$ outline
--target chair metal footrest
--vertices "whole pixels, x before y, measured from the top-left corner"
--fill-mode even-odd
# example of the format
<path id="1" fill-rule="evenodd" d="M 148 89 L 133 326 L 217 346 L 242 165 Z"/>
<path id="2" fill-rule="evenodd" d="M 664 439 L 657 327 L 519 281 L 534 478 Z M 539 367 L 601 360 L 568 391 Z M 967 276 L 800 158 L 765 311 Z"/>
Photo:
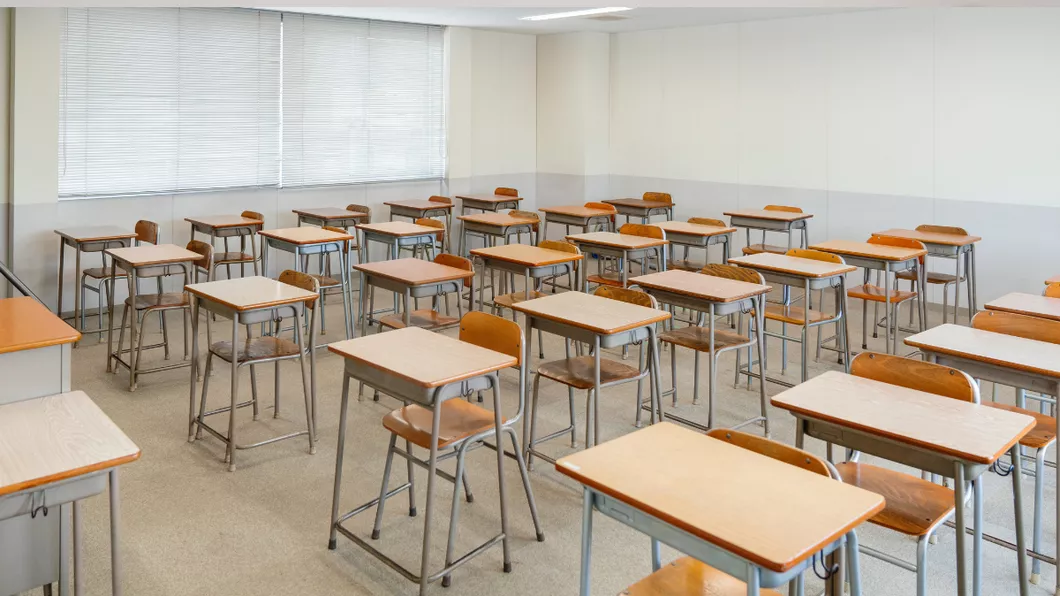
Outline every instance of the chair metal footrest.
<path id="1" fill-rule="evenodd" d="M 790 388 L 795 387 L 795 384 L 790 382 L 779 379 L 766 375 L 765 380 L 778 385 Z M 752 378 L 759 379 L 760 375 L 742 367 L 737 372 Z"/>
<path id="2" fill-rule="evenodd" d="M 207 411 L 202 414 L 203 417 L 207 416 L 211 416 L 216 414 L 230 411 L 233 408 L 230 406 L 226 406 L 216 409 Z M 252 405 L 253 405 L 254 401 L 253 399 L 236 404 L 236 408 L 239 409 Z"/>
<path id="3" fill-rule="evenodd" d="M 159 372 L 189 367 L 192 361 L 188 360 L 166 365 L 150 368 L 141 368 L 136 371 L 137 375 Z M 114 362 L 124 367 L 128 370 L 132 369 L 131 365 L 115 354 L 112 354 L 112 358 Z"/>
<path id="4" fill-rule="evenodd" d="M 1016 545 L 1013 543 L 985 532 L 983 532 L 982 536 L 984 540 L 993 544 L 1006 548 L 1015 552 L 1017 549 Z M 1026 555 L 1032 558 L 1039 560 L 1048 564 L 1056 566 L 1057 562 L 1056 558 L 1035 551 L 1031 548 L 1026 548 Z M 947 520 L 944 524 L 951 529 L 955 529 L 956 525 L 953 521 Z M 974 535 L 974 527 L 966 527 L 966 533 Z"/>
<path id="5" fill-rule="evenodd" d="M 292 438 L 308 435 L 308 429 L 270 438 L 256 443 L 243 445 L 234 444 L 235 449 L 240 450 L 247 450 Z M 228 437 L 204 423 L 196 419 L 194 423 L 196 427 L 203 429 L 217 438 L 227 444 L 231 442 Z"/>

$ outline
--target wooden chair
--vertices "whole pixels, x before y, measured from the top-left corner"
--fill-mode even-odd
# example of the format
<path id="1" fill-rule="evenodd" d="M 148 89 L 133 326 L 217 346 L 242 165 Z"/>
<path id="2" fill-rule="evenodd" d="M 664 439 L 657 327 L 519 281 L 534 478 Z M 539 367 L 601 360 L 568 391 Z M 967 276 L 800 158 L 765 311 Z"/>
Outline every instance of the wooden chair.
<path id="1" fill-rule="evenodd" d="M 508 215 L 515 217 L 519 217 L 534 220 L 534 223 L 529 226 L 529 234 L 531 244 L 537 244 L 539 240 L 540 218 L 538 214 L 532 211 L 514 210 L 509 210 Z M 516 234 L 517 242 L 522 243 L 522 235 L 523 231 L 521 228 Z"/>
<path id="2" fill-rule="evenodd" d="M 470 288 L 472 284 L 472 277 L 440 285 L 438 293 L 431 297 L 432 301 L 432 309 L 417 309 L 410 311 L 410 325 L 433 331 L 438 331 L 457 326 L 463 317 L 462 304 L 458 297 L 463 288 Z M 433 260 L 435 263 L 474 272 L 472 263 L 469 259 L 446 253 L 438 254 Z M 379 319 L 381 326 L 393 329 L 405 328 L 403 314 L 396 313 L 384 316 Z M 458 311 L 458 317 L 449 316 L 449 303 L 447 295 L 451 293 L 458 293 L 457 305 Z M 439 300 L 444 304 L 446 314 L 442 314 L 439 310 Z M 472 310 L 471 305 L 473 297 L 469 296 L 469 311 Z M 404 309 L 410 308 L 410 304 L 403 304 Z"/>
<path id="3" fill-rule="evenodd" d="M 1046 297 L 1056 298 L 1060 298 L 1060 283 L 1054 283 L 1047 285 L 1043 291 L 1042 295 Z"/>
<path id="4" fill-rule="evenodd" d="M 617 227 L 616 221 L 617 215 L 617 210 L 614 206 L 607 203 L 599 202 L 586 202 L 583 206 L 587 208 L 610 211 L 610 215 L 607 218 L 607 223 L 603 231 L 614 231 Z M 587 228 L 586 232 L 592 231 Z M 595 232 L 600 230 L 591 230 Z"/>
<path id="5" fill-rule="evenodd" d="M 431 218 L 418 218 L 413 223 L 427 227 L 437 228 L 440 230 L 435 236 L 436 245 L 431 247 L 415 245 L 411 248 L 415 257 L 418 251 L 422 251 L 427 259 L 427 251 L 430 250 L 432 259 L 435 254 L 445 253 L 448 250 L 446 225 L 443 221 Z"/>
<path id="6" fill-rule="evenodd" d="M 596 274 L 588 275 L 587 283 L 617 287 L 623 287 L 621 269 L 610 271 L 605 269 L 601 259 L 597 259 L 598 269 Z M 620 234 L 646 237 L 666 240 L 665 232 L 660 227 L 648 224 L 625 223 L 619 230 Z M 658 266 L 658 260 L 654 256 L 640 259 L 641 271 L 647 273 L 654 258 Z M 617 267 L 630 267 L 631 263 L 623 263 L 619 262 Z"/>
<path id="7" fill-rule="evenodd" d="M 948 286 L 955 286 L 955 300 L 959 302 L 959 284 L 965 282 L 966 275 L 958 276 L 954 274 L 925 270 L 926 285 L 941 285 L 943 296 L 943 323 L 947 323 L 948 309 Z M 916 230 L 920 232 L 957 235 L 964 236 L 968 235 L 965 229 L 953 226 L 928 225 L 918 225 Z M 917 292 L 918 286 L 916 270 L 907 270 L 896 273 L 896 278 L 902 280 L 910 282 L 910 288 L 911 292 Z M 913 314 L 910 310 L 909 319 L 909 325 L 913 324 Z M 920 263 L 924 264 L 925 260 L 922 258 Z M 929 327 L 926 321 L 923 326 Z"/>
<path id="8" fill-rule="evenodd" d="M 538 286 L 530 292 L 530 300 L 546 296 L 544 292 L 540 291 L 546 284 L 554 288 L 561 287 L 565 290 L 574 291 L 577 282 L 579 261 L 573 261 L 554 265 L 541 277 L 536 280 Z M 524 291 L 516 291 L 511 293 L 498 296 L 493 299 L 494 309 L 494 314 L 498 314 L 499 310 L 503 308 L 510 308 L 515 304 L 526 300 Z M 581 254 L 580 248 L 573 244 L 565 241 L 543 240 L 537 244 L 541 248 L 574 254 Z M 558 278 L 567 276 L 567 283 L 564 287 L 558 284 Z"/>
<path id="9" fill-rule="evenodd" d="M 650 201 L 659 202 L 667 204 L 673 204 L 671 193 L 655 192 L 645 192 L 642 197 L 644 201 Z"/>
<path id="10" fill-rule="evenodd" d="M 650 575 L 623 590 L 623 596 L 743 596 L 748 593 L 746 583 L 695 558 L 684 556 L 656 570 Z M 713 429 L 706 434 L 712 438 L 730 443 L 736 446 L 826 477 L 835 478 L 825 461 L 810 453 L 769 439 L 729 429 Z M 803 580 L 801 574 L 792 580 L 792 593 L 803 594 Z M 780 591 L 762 588 L 759 593 L 763 596 L 782 596 Z"/>
<path id="11" fill-rule="evenodd" d="M 102 267 L 85 268 L 81 273 L 79 288 L 81 295 L 81 305 L 87 304 L 85 292 L 93 292 L 97 294 L 97 318 L 100 323 L 100 328 L 94 332 L 101 333 L 106 330 L 102 324 L 104 312 L 103 304 L 105 296 L 107 300 L 107 312 L 110 312 L 109 289 L 113 264 L 108 265 L 109 260 L 105 252 L 102 252 Z M 158 224 L 147 220 L 139 220 L 136 224 L 134 230 L 136 234 L 134 245 L 138 246 L 143 243 L 152 244 L 158 244 Z M 119 268 L 116 274 L 117 278 L 124 279 L 128 274 Z M 90 279 L 96 281 L 95 285 L 88 283 Z M 159 293 L 162 288 L 159 284 Z"/>
<path id="12" fill-rule="evenodd" d="M 230 464 L 229 471 L 234 471 L 234 452 L 238 449 L 249 449 L 304 434 L 308 435 L 310 453 L 315 454 L 317 408 L 316 401 L 315 346 L 315 322 L 318 299 L 305 301 L 306 315 L 310 320 L 303 325 L 298 323 L 296 306 L 288 306 L 274 311 L 274 334 L 255 338 L 251 337 L 251 325 L 246 326 L 246 340 L 235 347 L 232 341 L 209 342 L 196 428 L 196 438 L 201 438 L 204 427 L 229 444 L 226 452 L 225 461 Z M 251 406 L 254 420 L 258 420 L 260 413 L 256 377 L 256 366 L 274 363 L 274 419 L 280 416 L 281 375 L 279 369 L 281 361 L 299 359 L 303 385 L 307 430 L 288 434 L 247 445 L 238 445 L 234 436 L 235 425 L 230 423 L 228 437 L 204 425 L 206 417 L 226 412 L 232 417 L 239 408 Z M 238 374 L 238 367 L 250 366 L 251 399 L 238 404 L 236 396 L 230 396 L 231 404 L 211 411 L 205 410 L 214 357 L 228 363 L 236 361 L 237 369 L 233 374 Z M 280 282 L 318 294 L 321 290 L 317 276 L 292 270 L 284 270 L 278 278 Z M 289 311 L 296 320 L 289 328 L 294 332 L 294 341 L 280 337 L 282 318 Z M 310 329 L 307 346 L 302 335 L 304 327 Z M 307 355 L 310 361 L 308 374 L 304 360 Z"/>
<path id="13" fill-rule="evenodd" d="M 594 392 L 595 355 L 571 356 L 571 340 L 564 338 L 565 359 L 540 364 L 534 377 L 530 413 L 530 422 L 527 445 L 527 461 L 531 468 L 534 455 L 551 462 L 555 460 L 535 450 L 536 445 L 570 433 L 571 447 L 576 446 L 576 424 L 574 406 L 574 390 L 583 390 L 587 392 L 587 417 L 585 432 L 585 442 L 586 448 L 599 442 L 598 396 Z M 569 426 L 539 438 L 537 419 L 540 382 L 543 377 L 567 386 L 570 418 Z M 642 399 L 642 381 L 649 373 L 645 358 L 643 340 L 639 344 L 639 367 L 635 368 L 623 362 L 600 355 L 600 389 L 636 381 L 638 382 L 636 409 L 636 425 L 640 426 Z M 658 308 L 656 300 L 646 293 L 636 290 L 606 286 L 596 288 L 594 295 L 651 308 Z"/>
<path id="14" fill-rule="evenodd" d="M 856 456 L 850 461 L 836 465 L 839 475 L 844 482 L 884 496 L 886 500 L 885 508 L 868 521 L 872 523 L 917 539 L 917 554 L 915 568 L 917 576 L 917 596 L 925 596 L 927 588 L 926 560 L 928 544 L 935 532 L 955 511 L 953 490 L 918 477 L 902 472 L 858 462 Z M 918 360 L 880 353 L 863 352 L 851 361 L 851 374 L 881 382 L 935 394 L 970 403 L 979 403 L 978 386 L 971 377 L 959 370 Z M 861 545 L 861 552 L 890 563 L 893 558 L 874 549 Z"/>
<path id="15" fill-rule="evenodd" d="M 1041 412 L 1037 412 L 1026 408 L 1026 392 L 1022 389 L 1016 389 L 1016 405 L 1001 404 L 994 401 L 984 402 L 987 406 L 1019 413 L 1032 417 L 1035 421 L 1035 427 L 1020 440 L 1021 456 L 1029 460 L 1033 457 L 1034 466 L 1035 492 L 1032 538 L 1032 549 L 1041 553 L 1042 529 L 1042 513 L 1044 498 L 1044 476 L 1046 452 L 1056 441 L 1056 419 Z M 1060 344 L 1060 322 L 1012 313 L 988 310 L 979 312 L 972 318 L 972 328 L 1056 344 Z M 1040 579 L 1040 560 L 1032 559 L 1032 583 L 1037 584 Z M 1034 450 L 1034 456 L 1023 456 L 1024 448 Z"/>
<path id="16" fill-rule="evenodd" d="M 806 302 L 806 307 L 792 304 L 789 288 L 785 286 L 783 294 L 783 302 L 779 303 L 766 301 L 764 317 L 765 321 L 775 321 L 781 323 L 782 359 L 782 372 L 786 372 L 787 364 L 787 341 L 798 341 L 802 347 L 802 363 L 801 380 L 805 381 L 808 376 L 808 336 L 811 328 L 833 323 L 837 324 L 836 340 L 838 347 L 842 347 L 847 340 L 844 331 L 845 326 L 840 324 L 842 316 L 846 316 L 843 306 L 844 301 L 837 296 L 835 313 L 828 313 L 821 310 L 814 309 Z M 840 255 L 810 249 L 793 248 L 784 253 L 789 256 L 840 264 L 845 263 Z M 787 337 L 787 328 L 789 324 L 800 327 L 801 334 L 799 339 Z M 738 384 L 741 367 L 741 359 L 738 352 L 734 386 Z M 748 370 L 755 363 L 751 358 L 751 350 L 747 348 Z M 765 340 L 768 354 L 768 334 Z M 748 375 L 747 383 L 749 389 L 751 380 Z M 817 340 L 820 345 L 820 332 Z M 753 314 L 749 319 L 753 321 Z"/>
<path id="17" fill-rule="evenodd" d="M 436 202 L 438 203 L 452 205 L 453 203 L 452 199 L 448 197 L 436 195 L 433 195 L 428 198 L 428 202 Z"/>
<path id="18" fill-rule="evenodd" d="M 741 250 L 744 255 L 758 254 L 763 252 L 767 252 L 777 254 L 786 254 L 790 247 L 784 247 L 766 243 L 766 230 L 762 230 L 762 243 L 750 244 Z M 803 213 L 802 209 L 794 206 L 776 205 L 766 205 L 763 210 L 796 213 Z M 804 248 L 808 245 L 807 232 L 805 227 L 803 227 L 799 248 Z M 750 238 L 750 230 L 748 230 L 748 238 Z M 790 232 L 789 234 L 789 244 L 790 242 Z"/>
<path id="19" fill-rule="evenodd" d="M 897 352 L 897 339 L 901 307 L 904 303 L 919 300 L 919 293 L 915 291 L 902 291 L 898 289 L 896 280 L 893 288 L 886 288 L 868 283 L 871 271 L 865 269 L 864 284 L 847 289 L 848 298 L 863 300 L 863 325 L 862 348 L 867 350 L 868 326 L 868 303 L 872 302 L 875 306 L 873 319 L 874 323 L 872 337 L 877 338 L 877 324 L 878 304 L 889 302 L 894 305 L 894 332 L 892 353 Z M 918 249 L 924 250 L 923 242 L 905 238 L 899 238 L 873 235 L 869 238 L 868 243 L 873 244 Z M 924 321 L 918 321 L 920 330 L 924 330 Z M 921 258 L 916 267 L 923 267 L 923 258 Z M 877 271 L 877 283 L 880 283 L 880 275 Z M 919 320 L 919 308 L 917 308 L 918 318 Z M 888 312 L 884 316 L 890 316 Z"/>
<path id="20" fill-rule="evenodd" d="M 232 265 L 238 265 L 241 277 L 246 275 L 245 268 L 247 264 L 252 264 L 256 275 L 258 270 L 258 258 L 248 252 L 248 241 L 251 243 L 255 242 L 255 233 L 239 236 L 240 247 L 238 252 L 229 251 L 229 241 L 231 237 L 223 236 L 223 244 L 224 252 L 215 255 L 214 264 L 214 274 L 212 278 L 216 278 L 216 269 L 222 265 L 226 267 L 226 274 L 228 279 L 232 279 Z M 241 213 L 241 217 L 265 221 L 262 213 L 247 210 Z"/>
<path id="21" fill-rule="evenodd" d="M 703 262 L 694 261 L 689 259 L 689 246 L 682 246 L 683 252 L 683 259 L 676 259 L 676 255 L 671 255 L 671 259 L 668 265 L 668 269 L 676 269 L 690 271 L 699 271 L 707 265 L 707 252 L 708 248 L 704 247 L 705 253 Z M 720 227 L 729 227 L 722 221 L 714 218 L 692 217 L 687 220 L 690 224 Z M 675 245 L 670 247 L 672 251 L 676 249 Z"/>
<path id="22" fill-rule="evenodd" d="M 453 564 L 460 499 L 460 487 L 463 486 L 467 503 L 474 500 L 467 480 L 465 458 L 470 448 L 489 440 L 503 446 L 503 439 L 497 436 L 494 412 L 465 400 L 454 398 L 441 402 L 438 450 L 448 450 L 438 455 L 438 461 L 456 457 L 456 472 L 451 476 L 440 471 L 438 476 L 454 483 L 454 488 L 445 564 L 446 569 Z M 522 363 L 525 356 L 522 330 L 516 323 L 482 312 L 469 312 L 460 319 L 459 340 L 512 356 L 518 360 L 513 367 L 520 371 L 518 408 L 514 417 L 503 419 L 502 432 L 509 438 L 518 466 L 538 541 L 544 540 L 526 465 L 518 438 L 512 425 L 521 418 L 525 402 L 525 383 L 522 377 Z M 412 445 L 429 450 L 432 437 L 433 411 L 418 405 L 408 405 L 391 412 L 383 418 L 383 425 L 391 434 L 371 539 L 380 538 L 385 501 L 402 491 L 396 490 L 389 494 L 389 480 L 394 454 L 407 459 L 409 515 L 416 516 L 414 461 L 420 461 L 413 454 Z M 501 518 L 507 519 L 507 504 L 505 499 L 504 478 L 499 477 Z M 397 450 L 396 443 L 399 437 L 405 441 L 405 450 Z M 450 574 L 445 574 L 441 585 L 448 587 L 451 582 Z M 497 397 L 499 388 L 493 387 Z"/>
<path id="23" fill-rule="evenodd" d="M 163 292 L 161 277 L 165 273 L 159 273 L 156 277 L 158 288 L 157 293 L 137 294 L 135 302 L 130 297 L 125 300 L 122 320 L 119 333 L 118 352 L 130 354 L 130 365 L 131 385 L 135 387 L 143 349 L 163 348 L 165 360 L 170 358 L 169 338 L 165 312 L 176 310 L 183 311 L 184 339 L 184 359 L 188 358 L 188 337 L 190 318 L 190 300 L 186 292 Z M 199 270 L 212 271 L 214 252 L 210 244 L 193 239 L 186 246 L 187 250 L 200 254 L 201 258 L 193 262 L 192 267 L 197 281 Z M 148 315 L 157 312 L 163 339 L 161 343 L 145 346 L 143 331 Z M 132 336 L 128 350 L 123 349 L 126 324 L 131 321 L 131 317 L 137 317 L 136 321 L 141 330 L 136 346 L 132 346 Z M 193 282 L 186 278 L 182 286 Z"/>
<path id="24" fill-rule="evenodd" d="M 515 197 L 519 197 L 518 189 L 507 187 L 497 187 L 494 192 L 495 195 L 508 196 Z"/>

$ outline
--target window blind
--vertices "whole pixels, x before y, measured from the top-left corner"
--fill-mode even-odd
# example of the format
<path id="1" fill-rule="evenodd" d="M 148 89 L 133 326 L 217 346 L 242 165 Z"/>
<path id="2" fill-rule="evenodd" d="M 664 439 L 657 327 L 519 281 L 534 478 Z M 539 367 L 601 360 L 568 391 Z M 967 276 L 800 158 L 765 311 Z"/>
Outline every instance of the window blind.
<path id="1" fill-rule="evenodd" d="M 152 8 L 67 8 L 61 51 L 59 170 L 60 196 L 65 198 L 206 190 L 279 184 L 281 15 L 277 12 L 232 9 Z"/>
<path id="2" fill-rule="evenodd" d="M 442 27 L 301 14 L 285 13 L 283 27 L 283 101 L 282 178 L 284 186 L 316 185 L 432 178 L 442 178 L 445 166 L 445 136 Z"/>

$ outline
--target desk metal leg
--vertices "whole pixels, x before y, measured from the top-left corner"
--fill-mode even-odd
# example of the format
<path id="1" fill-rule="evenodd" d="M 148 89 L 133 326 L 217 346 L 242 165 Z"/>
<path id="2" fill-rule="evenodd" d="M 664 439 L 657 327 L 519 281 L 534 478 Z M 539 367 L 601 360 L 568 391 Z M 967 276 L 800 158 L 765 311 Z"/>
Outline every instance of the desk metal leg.
<path id="1" fill-rule="evenodd" d="M 191 323 L 191 353 L 192 359 L 190 365 L 190 374 L 189 417 L 188 442 L 194 442 L 195 438 L 195 424 L 196 420 L 195 405 L 195 401 L 197 389 L 197 373 L 199 353 L 199 339 L 198 335 L 199 321 L 199 298 L 194 294 L 189 294 L 190 299 Z"/>
<path id="2" fill-rule="evenodd" d="M 1012 475 L 1016 533 L 1016 549 L 1018 576 L 1020 585 L 1019 590 L 1020 596 L 1027 596 L 1029 589 L 1027 567 L 1026 542 L 1024 527 L 1022 501 L 1022 461 L 1020 457 L 1020 448 L 1017 442 L 1010 450 L 1011 462 L 1018 462 L 1012 466 Z"/>
<path id="3" fill-rule="evenodd" d="M 766 439 L 770 437 L 770 426 L 767 407 L 767 398 L 765 386 L 766 381 L 764 364 L 765 358 L 764 311 L 765 311 L 766 294 L 761 294 L 755 300 L 755 321 L 756 341 L 758 356 L 758 360 L 761 410 L 764 417 L 764 431 Z M 748 365 L 748 371 L 750 371 L 751 362 L 749 358 Z"/>
<path id="4" fill-rule="evenodd" d="M 966 273 L 971 290 L 971 308 L 969 314 L 969 324 L 971 324 L 971 319 L 974 315 L 977 308 L 977 273 L 975 244 L 969 246 L 968 257 L 970 262 Z"/>
<path id="5" fill-rule="evenodd" d="M 136 390 L 136 380 L 139 363 L 140 351 L 136 350 L 137 342 L 137 333 L 138 313 L 136 308 L 137 294 L 137 272 L 135 267 L 131 267 L 128 274 L 129 284 L 129 293 L 130 297 L 129 304 L 130 344 L 129 361 L 130 365 L 129 369 L 129 392 Z M 119 357 L 122 348 L 119 344 Z"/>
<path id="6" fill-rule="evenodd" d="M 856 531 L 852 530 L 845 535 L 847 540 L 846 544 L 847 570 L 851 596 L 860 596 L 861 592 L 859 552 L 859 547 Z"/>
<path id="7" fill-rule="evenodd" d="M 434 506 L 434 491 L 436 486 L 438 446 L 441 419 L 442 403 L 436 403 L 434 409 L 432 417 L 432 429 L 429 453 L 426 503 L 424 521 L 424 534 L 421 557 L 420 581 L 419 596 L 426 596 L 430 568 L 429 563 L 431 528 Z M 498 452 L 503 455 L 503 450 L 498 441 Z"/>
<path id="8" fill-rule="evenodd" d="M 650 389 L 653 394 L 651 401 L 653 409 L 652 420 L 660 422 L 664 420 L 662 408 L 661 372 L 659 350 L 659 344 L 655 325 L 648 326 L 650 346 L 649 354 L 651 358 L 649 376 L 651 383 Z"/>
<path id="9" fill-rule="evenodd" d="M 981 595 L 982 577 L 983 511 L 983 497 L 982 476 L 972 481 L 973 499 L 973 556 L 972 579 L 972 592 L 973 596 Z"/>
<path id="10" fill-rule="evenodd" d="M 748 563 L 748 575 L 746 585 L 746 592 L 748 596 L 760 596 L 760 572 L 757 566 Z"/>
<path id="11" fill-rule="evenodd" d="M 331 515 L 331 521 L 328 546 L 329 550 L 336 550 L 337 528 L 339 513 L 338 507 L 340 500 L 345 437 L 346 433 L 348 402 L 351 377 L 344 370 L 343 375 L 343 385 L 341 402 L 336 455 L 335 474 Z"/>
<path id="12" fill-rule="evenodd" d="M 116 308 L 114 302 L 114 290 L 116 283 L 116 277 L 117 263 L 112 260 L 112 270 L 108 287 L 109 301 L 108 309 L 107 352 L 107 364 L 106 369 L 108 373 L 113 371 L 112 365 L 113 349 L 113 336 L 115 313 Z M 1058 519 L 1060 519 L 1060 508 L 1058 508 Z"/>
<path id="13" fill-rule="evenodd" d="M 75 274 L 74 278 L 76 284 L 74 296 L 74 314 L 73 325 L 79 332 L 85 328 L 83 320 L 82 311 L 83 306 L 81 298 L 82 292 L 80 287 L 81 263 L 81 258 L 82 252 L 80 242 L 75 247 Z M 61 310 L 62 306 L 60 303 L 59 307 Z"/>
<path id="14" fill-rule="evenodd" d="M 581 546 L 580 579 L 580 583 L 579 592 L 580 596 L 590 596 L 591 572 L 592 522 L 593 524 L 593 493 L 588 487 L 584 487 L 583 493 L 582 531 Z"/>
<path id="15" fill-rule="evenodd" d="M 72 506 L 73 544 L 73 572 L 74 576 L 73 581 L 74 586 L 73 590 L 75 596 L 82 596 L 84 588 L 83 555 L 82 508 L 82 502 L 79 500 L 73 502 Z"/>
<path id="16" fill-rule="evenodd" d="M 66 245 L 64 239 L 60 236 L 59 266 L 58 273 L 58 300 L 56 313 L 61 319 L 62 315 L 64 284 L 65 256 L 65 249 Z M 75 280 L 79 279 L 80 272 L 75 272 Z"/>
<path id="17" fill-rule="evenodd" d="M 957 461 L 954 465 L 955 470 L 954 479 L 956 542 L 957 595 L 962 596 L 967 596 L 966 565 L 966 541 L 965 504 L 966 483 L 963 464 Z"/>
<path id="18" fill-rule="evenodd" d="M 122 592 L 121 583 L 122 568 L 120 554 L 120 523 L 119 490 L 118 471 L 115 467 L 109 473 L 109 485 L 111 537 L 112 596 L 121 596 Z"/>

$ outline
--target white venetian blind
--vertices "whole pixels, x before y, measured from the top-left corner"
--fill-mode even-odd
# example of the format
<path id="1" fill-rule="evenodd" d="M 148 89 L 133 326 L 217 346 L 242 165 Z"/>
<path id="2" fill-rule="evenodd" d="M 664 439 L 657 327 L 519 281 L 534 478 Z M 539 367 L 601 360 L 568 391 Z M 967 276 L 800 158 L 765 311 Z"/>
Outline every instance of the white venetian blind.
<path id="1" fill-rule="evenodd" d="M 284 186 L 296 186 L 432 178 L 442 178 L 445 166 L 445 127 L 443 89 L 443 27 L 299 14 L 283 13 L 283 103 L 282 178 Z"/>
<path id="2" fill-rule="evenodd" d="M 59 173 L 61 198 L 172 192 L 258 186 L 279 184 L 279 163 L 281 16 L 275 12 L 233 9 L 123 8 L 67 8 L 61 55 Z"/>

